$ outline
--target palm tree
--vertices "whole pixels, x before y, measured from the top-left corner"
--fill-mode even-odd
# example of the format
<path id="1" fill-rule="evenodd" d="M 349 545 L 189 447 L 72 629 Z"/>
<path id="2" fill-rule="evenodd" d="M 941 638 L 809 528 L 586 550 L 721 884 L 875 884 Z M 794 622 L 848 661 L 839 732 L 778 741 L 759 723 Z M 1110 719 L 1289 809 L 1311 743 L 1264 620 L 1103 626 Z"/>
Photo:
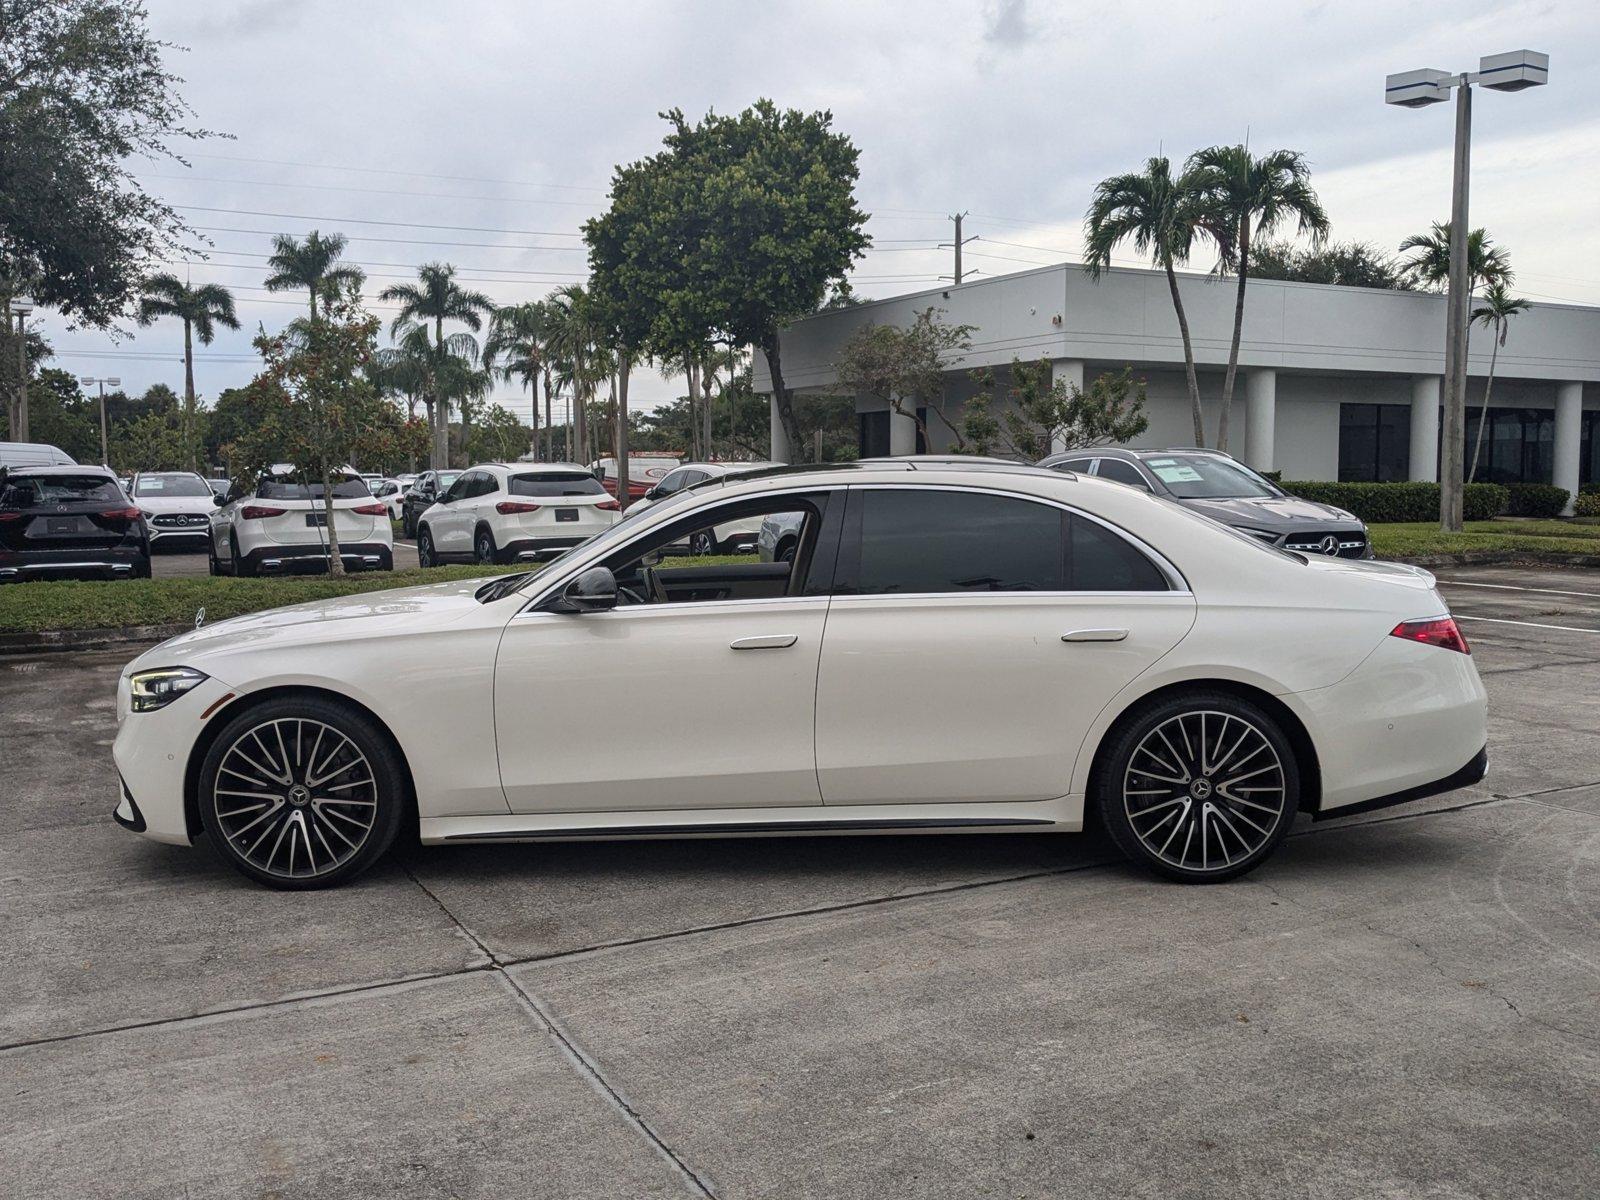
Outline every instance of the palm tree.
<path id="1" fill-rule="evenodd" d="M 1482 304 L 1472 312 L 1472 321 L 1489 327 L 1493 334 L 1493 346 L 1471 466 L 1467 479 L 1468 484 L 1473 481 L 1479 461 L 1488 414 L 1499 349 L 1505 344 L 1511 318 L 1532 307 L 1527 299 L 1512 297 L 1504 282 L 1496 281 L 1485 290 Z"/>
<path id="2" fill-rule="evenodd" d="M 1233 329 L 1219 415 L 1216 448 L 1228 450 L 1231 405 L 1237 370 L 1253 235 L 1269 236 L 1286 222 L 1295 221 L 1298 233 L 1321 245 L 1331 225 L 1310 182 L 1310 169 L 1302 153 L 1279 149 L 1255 159 L 1246 145 L 1216 146 L 1195 152 L 1188 161 L 1187 172 L 1192 173 L 1200 193 L 1208 229 L 1221 250 L 1220 269 L 1233 271 L 1237 278 Z"/>
<path id="3" fill-rule="evenodd" d="M 548 299 L 550 323 L 547 350 L 557 362 L 556 377 L 570 388 L 576 443 L 576 462 L 587 462 L 592 449 L 587 411 L 598 385 L 611 375 L 611 366 L 599 327 L 594 320 L 587 290 L 582 285 L 572 284 L 556 289 Z"/>
<path id="4" fill-rule="evenodd" d="M 1189 325 L 1177 283 L 1174 265 L 1187 262 L 1196 238 L 1204 232 L 1195 184 L 1188 172 L 1174 180 L 1167 157 L 1151 157 L 1142 173 L 1128 173 L 1107 178 L 1097 186 L 1085 222 L 1085 266 L 1094 280 L 1110 267 L 1112 250 L 1124 240 L 1131 240 L 1137 252 L 1150 258 L 1165 271 L 1182 338 L 1187 384 L 1192 409 L 1195 445 L 1204 446 L 1204 428 Z"/>
<path id="5" fill-rule="evenodd" d="M 194 427 L 194 417 L 197 401 L 194 383 L 194 360 L 193 341 L 197 336 L 202 345 L 210 345 L 214 340 L 217 324 L 236 330 L 241 326 L 236 316 L 233 294 L 220 284 L 204 284 L 194 289 L 170 274 L 158 274 L 145 281 L 136 316 L 138 324 L 146 327 L 161 317 L 175 317 L 183 321 L 184 329 L 185 390 L 183 416 L 183 437 L 190 470 L 197 467 Z"/>
<path id="6" fill-rule="evenodd" d="M 518 379 L 530 390 L 533 434 L 531 448 L 536 457 L 540 456 L 539 381 L 542 373 L 545 384 L 546 422 L 548 426 L 550 403 L 550 382 L 549 359 L 546 349 L 551 321 L 547 307 L 541 302 L 527 302 L 499 308 L 495 311 L 483 352 L 484 366 L 508 381 Z"/>
<path id="7" fill-rule="evenodd" d="M 397 338 L 409 334 L 412 328 L 432 322 L 432 348 L 435 356 L 471 345 L 470 366 L 476 367 L 478 346 L 475 338 L 460 334 L 446 336 L 443 327 L 446 320 L 460 321 L 475 333 L 483 328 L 483 318 L 493 313 L 495 306 L 488 296 L 480 292 L 462 288 L 455 280 L 456 267 L 446 263 L 428 263 L 418 269 L 418 282 L 390 285 L 379 294 L 382 301 L 400 303 L 400 311 L 391 323 L 391 336 Z M 434 449 L 430 465 L 436 469 L 448 467 L 449 402 L 452 398 L 466 400 L 467 395 L 453 397 L 435 388 L 433 414 L 438 419 L 434 429 Z M 470 434 L 470 410 L 463 406 L 463 445 Z M 435 372 L 435 382 L 445 378 L 442 369 Z"/>
<path id="8" fill-rule="evenodd" d="M 1402 265 L 1405 278 L 1414 285 L 1441 291 L 1448 291 L 1451 233 L 1449 223 L 1434 222 L 1428 233 L 1410 235 L 1399 245 L 1400 252 L 1413 252 Z M 1469 293 L 1494 283 L 1511 283 L 1513 276 L 1507 253 L 1495 244 L 1482 227 L 1469 232 L 1467 246 Z"/>
<path id="9" fill-rule="evenodd" d="M 338 261 L 348 242 L 342 234 L 323 236 L 313 229 L 302 243 L 290 234 L 275 235 L 273 253 L 269 256 L 268 265 L 272 272 L 265 281 L 266 289 L 273 292 L 303 288 L 308 291 L 311 320 L 317 320 L 317 302 L 320 295 L 326 302 L 330 294 L 350 285 L 359 287 L 366 277 L 358 266 Z"/>

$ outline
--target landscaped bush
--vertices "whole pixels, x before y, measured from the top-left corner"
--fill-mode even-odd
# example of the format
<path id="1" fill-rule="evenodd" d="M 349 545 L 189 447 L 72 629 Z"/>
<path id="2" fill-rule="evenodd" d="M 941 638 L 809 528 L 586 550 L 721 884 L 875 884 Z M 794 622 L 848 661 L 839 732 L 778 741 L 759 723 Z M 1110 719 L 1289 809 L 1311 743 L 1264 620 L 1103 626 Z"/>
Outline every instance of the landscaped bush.
<path id="1" fill-rule="evenodd" d="M 1574 515 L 1581 517 L 1600 517 L 1600 490 L 1581 492 L 1574 502 Z"/>
<path id="2" fill-rule="evenodd" d="M 1279 485 L 1293 495 L 1345 509 L 1366 523 L 1421 522 L 1438 519 L 1441 489 L 1438 484 L 1425 482 L 1359 482 L 1285 481 Z M 1508 489 L 1500 485 L 1477 483 L 1465 486 L 1464 514 L 1465 520 L 1487 520 L 1503 512 L 1509 500 Z"/>
<path id="3" fill-rule="evenodd" d="M 1509 515 L 1546 518 L 1560 516 L 1567 503 L 1570 495 L 1568 490 L 1551 485 L 1528 483 L 1509 484 L 1509 502 L 1507 508 Z"/>

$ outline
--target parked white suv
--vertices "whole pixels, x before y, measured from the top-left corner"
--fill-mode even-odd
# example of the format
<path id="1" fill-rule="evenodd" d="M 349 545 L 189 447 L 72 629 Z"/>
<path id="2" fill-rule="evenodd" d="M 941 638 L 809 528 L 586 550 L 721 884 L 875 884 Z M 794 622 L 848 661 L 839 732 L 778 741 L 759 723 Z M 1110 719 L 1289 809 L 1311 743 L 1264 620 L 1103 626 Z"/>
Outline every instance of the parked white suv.
<path id="1" fill-rule="evenodd" d="M 373 496 L 383 502 L 392 520 L 397 521 L 402 519 L 405 494 L 411 485 L 396 478 L 384 478 L 375 483 L 369 483 Z"/>
<path id="2" fill-rule="evenodd" d="M 152 552 L 159 546 L 188 548 L 197 551 L 208 543 L 212 513 L 219 506 L 210 485 L 202 476 L 191 472 L 139 472 L 134 475 L 127 489 L 128 495 L 140 509 L 147 525 Z"/>
<path id="3" fill-rule="evenodd" d="M 211 514 L 210 567 L 212 574 L 251 575 L 325 569 L 330 561 L 323 484 L 305 482 L 291 467 L 279 465 L 268 470 L 250 485 L 235 485 L 228 502 Z M 366 483 L 352 472 L 343 476 L 333 489 L 333 516 L 342 560 L 347 570 L 391 570 L 393 565 L 393 537 L 387 507 L 372 496 Z"/>
<path id="4" fill-rule="evenodd" d="M 630 516 L 674 495 L 686 488 L 713 478 L 741 475 L 784 464 L 762 462 L 703 462 L 682 464 L 668 474 L 629 508 Z M 760 517 L 750 517 L 732 521 L 692 532 L 687 539 L 687 553 L 699 556 L 752 552 L 756 549 L 762 522 Z"/>
<path id="5" fill-rule="evenodd" d="M 417 522 L 417 549 L 420 566 L 431 567 L 451 558 L 486 563 L 506 563 L 552 557 L 615 525 L 621 515 L 619 502 L 607 493 L 593 473 L 578 464 L 516 464 L 481 464 L 463 472 Z"/>

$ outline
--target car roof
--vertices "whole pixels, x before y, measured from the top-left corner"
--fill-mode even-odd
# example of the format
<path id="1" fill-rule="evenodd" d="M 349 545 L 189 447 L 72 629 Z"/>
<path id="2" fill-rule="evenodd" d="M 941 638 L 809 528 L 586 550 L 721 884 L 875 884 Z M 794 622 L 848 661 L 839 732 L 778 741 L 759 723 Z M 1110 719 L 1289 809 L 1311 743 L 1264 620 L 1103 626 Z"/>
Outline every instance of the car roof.
<path id="1" fill-rule="evenodd" d="M 90 474 L 103 477 L 114 482 L 118 482 L 118 477 L 106 467 L 95 465 L 45 464 L 33 465 L 29 464 L 5 468 L 9 477 L 24 476 L 62 477 Z"/>
<path id="2" fill-rule="evenodd" d="M 1055 480 L 1077 478 L 1073 473 L 1015 462 L 1011 460 L 970 456 L 942 456 L 927 455 L 877 458 L 844 463 L 780 465 L 757 470 L 712 476 L 684 490 L 691 491 L 769 480 L 798 479 L 811 475 L 824 479 L 842 475 L 892 473 L 937 472 L 943 475 L 968 474 L 975 476 L 1017 475 Z"/>
<path id="3" fill-rule="evenodd" d="M 1235 461 L 1232 456 L 1222 451 L 1201 447 L 1185 446 L 1161 448 L 1135 448 L 1106 446 L 1058 452 L 1040 460 L 1039 466 L 1045 467 L 1069 460 L 1101 458 L 1119 459 L 1125 461 L 1140 462 L 1150 458 L 1177 455 L 1201 455 Z"/>
<path id="4" fill-rule="evenodd" d="M 573 472 L 592 476 L 593 472 L 580 464 L 565 462 L 516 462 L 512 463 L 483 463 L 467 469 L 498 470 L 518 474 L 536 474 L 540 472 Z"/>

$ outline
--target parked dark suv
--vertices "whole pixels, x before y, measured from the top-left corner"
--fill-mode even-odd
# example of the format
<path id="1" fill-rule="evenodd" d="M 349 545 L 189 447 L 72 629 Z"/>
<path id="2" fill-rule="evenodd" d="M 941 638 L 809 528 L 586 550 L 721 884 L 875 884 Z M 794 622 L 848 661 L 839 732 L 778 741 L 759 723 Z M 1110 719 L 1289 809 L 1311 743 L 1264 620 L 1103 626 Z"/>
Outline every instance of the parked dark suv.
<path id="1" fill-rule="evenodd" d="M 1223 452 L 1189 448 L 1150 450 L 1107 447 L 1054 454 L 1040 461 L 1039 466 L 1093 475 L 1140 488 L 1172 500 L 1274 546 L 1299 553 L 1354 558 L 1373 557 L 1366 525 L 1351 513 L 1335 507 L 1295 497 Z"/>
<path id="2" fill-rule="evenodd" d="M 464 471 L 458 470 L 430 470 L 419 474 L 403 500 L 401 519 L 404 537 L 415 537 L 420 516 L 441 497 Z"/>
<path id="3" fill-rule="evenodd" d="M 139 509 L 131 502 L 110 470 L 91 466 L 49 466 L 0 469 L 0 582 L 42 578 L 125 578 L 150 576 L 148 531 Z"/>

